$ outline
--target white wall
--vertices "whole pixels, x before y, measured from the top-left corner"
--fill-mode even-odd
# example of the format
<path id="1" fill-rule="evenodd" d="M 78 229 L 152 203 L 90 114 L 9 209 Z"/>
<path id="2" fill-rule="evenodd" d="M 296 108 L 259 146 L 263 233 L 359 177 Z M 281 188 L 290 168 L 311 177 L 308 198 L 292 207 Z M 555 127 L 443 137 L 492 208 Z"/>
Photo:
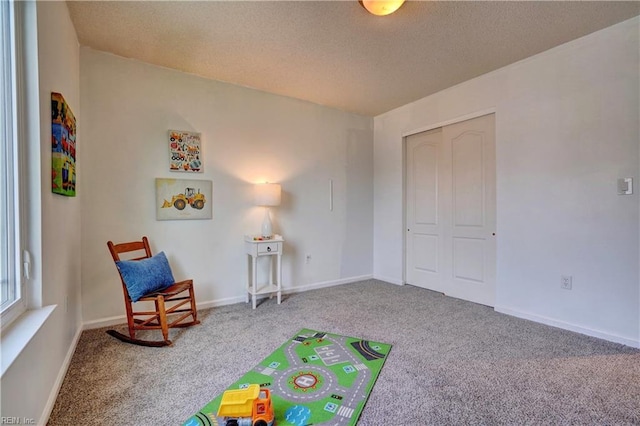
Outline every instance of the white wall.
<path id="1" fill-rule="evenodd" d="M 374 118 L 374 276 L 401 284 L 403 275 L 402 134 L 486 109 L 495 109 L 497 157 L 497 310 L 636 346 L 640 345 L 639 332 L 639 213 L 638 188 L 632 196 L 617 196 L 616 179 L 632 176 L 639 185 L 639 19 L 635 18 L 456 86 Z M 573 291 L 560 290 L 560 275 L 573 275 Z"/>
<path id="2" fill-rule="evenodd" d="M 148 235 L 154 251 L 165 250 L 177 278 L 194 278 L 198 303 L 202 306 L 243 301 L 246 270 L 243 235 L 259 233 L 264 211 L 252 205 L 252 183 L 268 181 L 283 184 L 283 205 L 272 209 L 274 231 L 282 234 L 286 240 L 283 259 L 283 282 L 286 290 L 304 289 L 325 283 L 339 283 L 372 275 L 373 219 L 373 119 L 246 88 L 209 80 L 81 47 L 81 102 L 83 115 L 82 164 L 82 280 L 83 320 L 92 326 L 123 320 L 124 310 L 119 279 L 106 245 L 106 241 L 122 242 Z M 213 180 L 213 220 L 155 221 L 155 181 L 156 177 Z M 204 174 L 169 172 L 167 129 L 196 131 L 202 134 Z M 329 178 L 334 180 L 334 211 L 329 211 Z M 305 264 L 306 253 L 312 256 L 311 263 Z"/>
<path id="3" fill-rule="evenodd" d="M 80 307 L 80 209 L 83 189 L 79 187 L 79 195 L 74 198 L 51 194 L 51 92 L 56 91 L 63 94 L 80 124 L 78 132 L 79 149 L 78 158 L 83 161 L 82 117 L 80 111 L 79 48 L 76 35 L 65 2 L 25 3 L 29 20 L 27 25 L 37 25 L 37 62 L 38 70 L 39 124 L 29 130 L 39 143 L 39 149 L 30 152 L 29 157 L 33 162 L 30 189 L 40 191 L 29 196 L 30 219 L 36 222 L 31 224 L 29 238 L 33 261 L 34 291 L 29 295 L 30 309 L 46 305 L 59 305 L 2 378 L 2 417 L 16 416 L 33 419 L 41 424 L 48 417 L 81 328 Z M 81 185 L 83 178 L 79 171 L 78 176 Z"/>

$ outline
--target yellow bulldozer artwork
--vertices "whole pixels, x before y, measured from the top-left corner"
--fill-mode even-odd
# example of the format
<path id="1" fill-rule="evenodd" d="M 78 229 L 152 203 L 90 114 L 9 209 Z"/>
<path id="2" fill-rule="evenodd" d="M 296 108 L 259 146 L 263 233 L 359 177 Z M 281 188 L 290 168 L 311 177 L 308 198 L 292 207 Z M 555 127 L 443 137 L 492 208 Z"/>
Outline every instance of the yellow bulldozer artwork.
<path id="1" fill-rule="evenodd" d="M 200 189 L 196 190 L 195 188 L 191 188 L 187 187 L 184 192 L 173 196 L 172 197 L 171 202 L 165 199 L 162 208 L 167 208 L 174 207 L 179 210 L 183 210 L 187 204 L 196 209 L 200 210 L 205 206 L 206 200 L 204 194 L 200 193 Z"/>

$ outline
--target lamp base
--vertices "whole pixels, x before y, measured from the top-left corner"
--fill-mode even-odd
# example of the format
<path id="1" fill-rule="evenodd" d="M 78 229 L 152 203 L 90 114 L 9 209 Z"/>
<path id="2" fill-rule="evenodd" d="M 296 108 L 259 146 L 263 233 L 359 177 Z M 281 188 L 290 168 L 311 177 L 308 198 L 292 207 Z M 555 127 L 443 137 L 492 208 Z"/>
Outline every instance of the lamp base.
<path id="1" fill-rule="evenodd" d="M 272 224 L 270 219 L 269 208 L 265 206 L 265 217 L 264 217 L 261 229 L 261 237 L 269 239 L 273 237 L 272 228 Z"/>

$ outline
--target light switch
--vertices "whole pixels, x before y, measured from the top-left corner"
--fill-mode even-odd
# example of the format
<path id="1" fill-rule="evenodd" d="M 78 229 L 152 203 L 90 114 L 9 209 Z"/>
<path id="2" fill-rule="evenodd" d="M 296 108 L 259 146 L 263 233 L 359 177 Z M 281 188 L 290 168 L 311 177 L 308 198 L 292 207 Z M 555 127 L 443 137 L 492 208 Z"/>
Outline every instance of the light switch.
<path id="1" fill-rule="evenodd" d="M 619 178 L 617 182 L 618 191 L 618 195 L 629 195 L 633 194 L 633 178 Z"/>

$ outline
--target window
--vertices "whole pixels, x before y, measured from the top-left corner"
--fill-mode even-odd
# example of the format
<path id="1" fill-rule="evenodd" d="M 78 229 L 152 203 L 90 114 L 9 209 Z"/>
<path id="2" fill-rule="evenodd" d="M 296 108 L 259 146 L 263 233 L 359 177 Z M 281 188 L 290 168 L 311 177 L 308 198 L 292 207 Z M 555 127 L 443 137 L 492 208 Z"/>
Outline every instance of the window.
<path id="1" fill-rule="evenodd" d="M 20 191 L 18 173 L 20 165 L 18 148 L 19 110 L 17 52 L 17 44 L 14 1 L 0 1 L 0 8 L 0 129 L 0 236 L 0 273 L 1 295 L 0 309 L 3 328 L 26 308 L 22 291 L 21 262 Z"/>

